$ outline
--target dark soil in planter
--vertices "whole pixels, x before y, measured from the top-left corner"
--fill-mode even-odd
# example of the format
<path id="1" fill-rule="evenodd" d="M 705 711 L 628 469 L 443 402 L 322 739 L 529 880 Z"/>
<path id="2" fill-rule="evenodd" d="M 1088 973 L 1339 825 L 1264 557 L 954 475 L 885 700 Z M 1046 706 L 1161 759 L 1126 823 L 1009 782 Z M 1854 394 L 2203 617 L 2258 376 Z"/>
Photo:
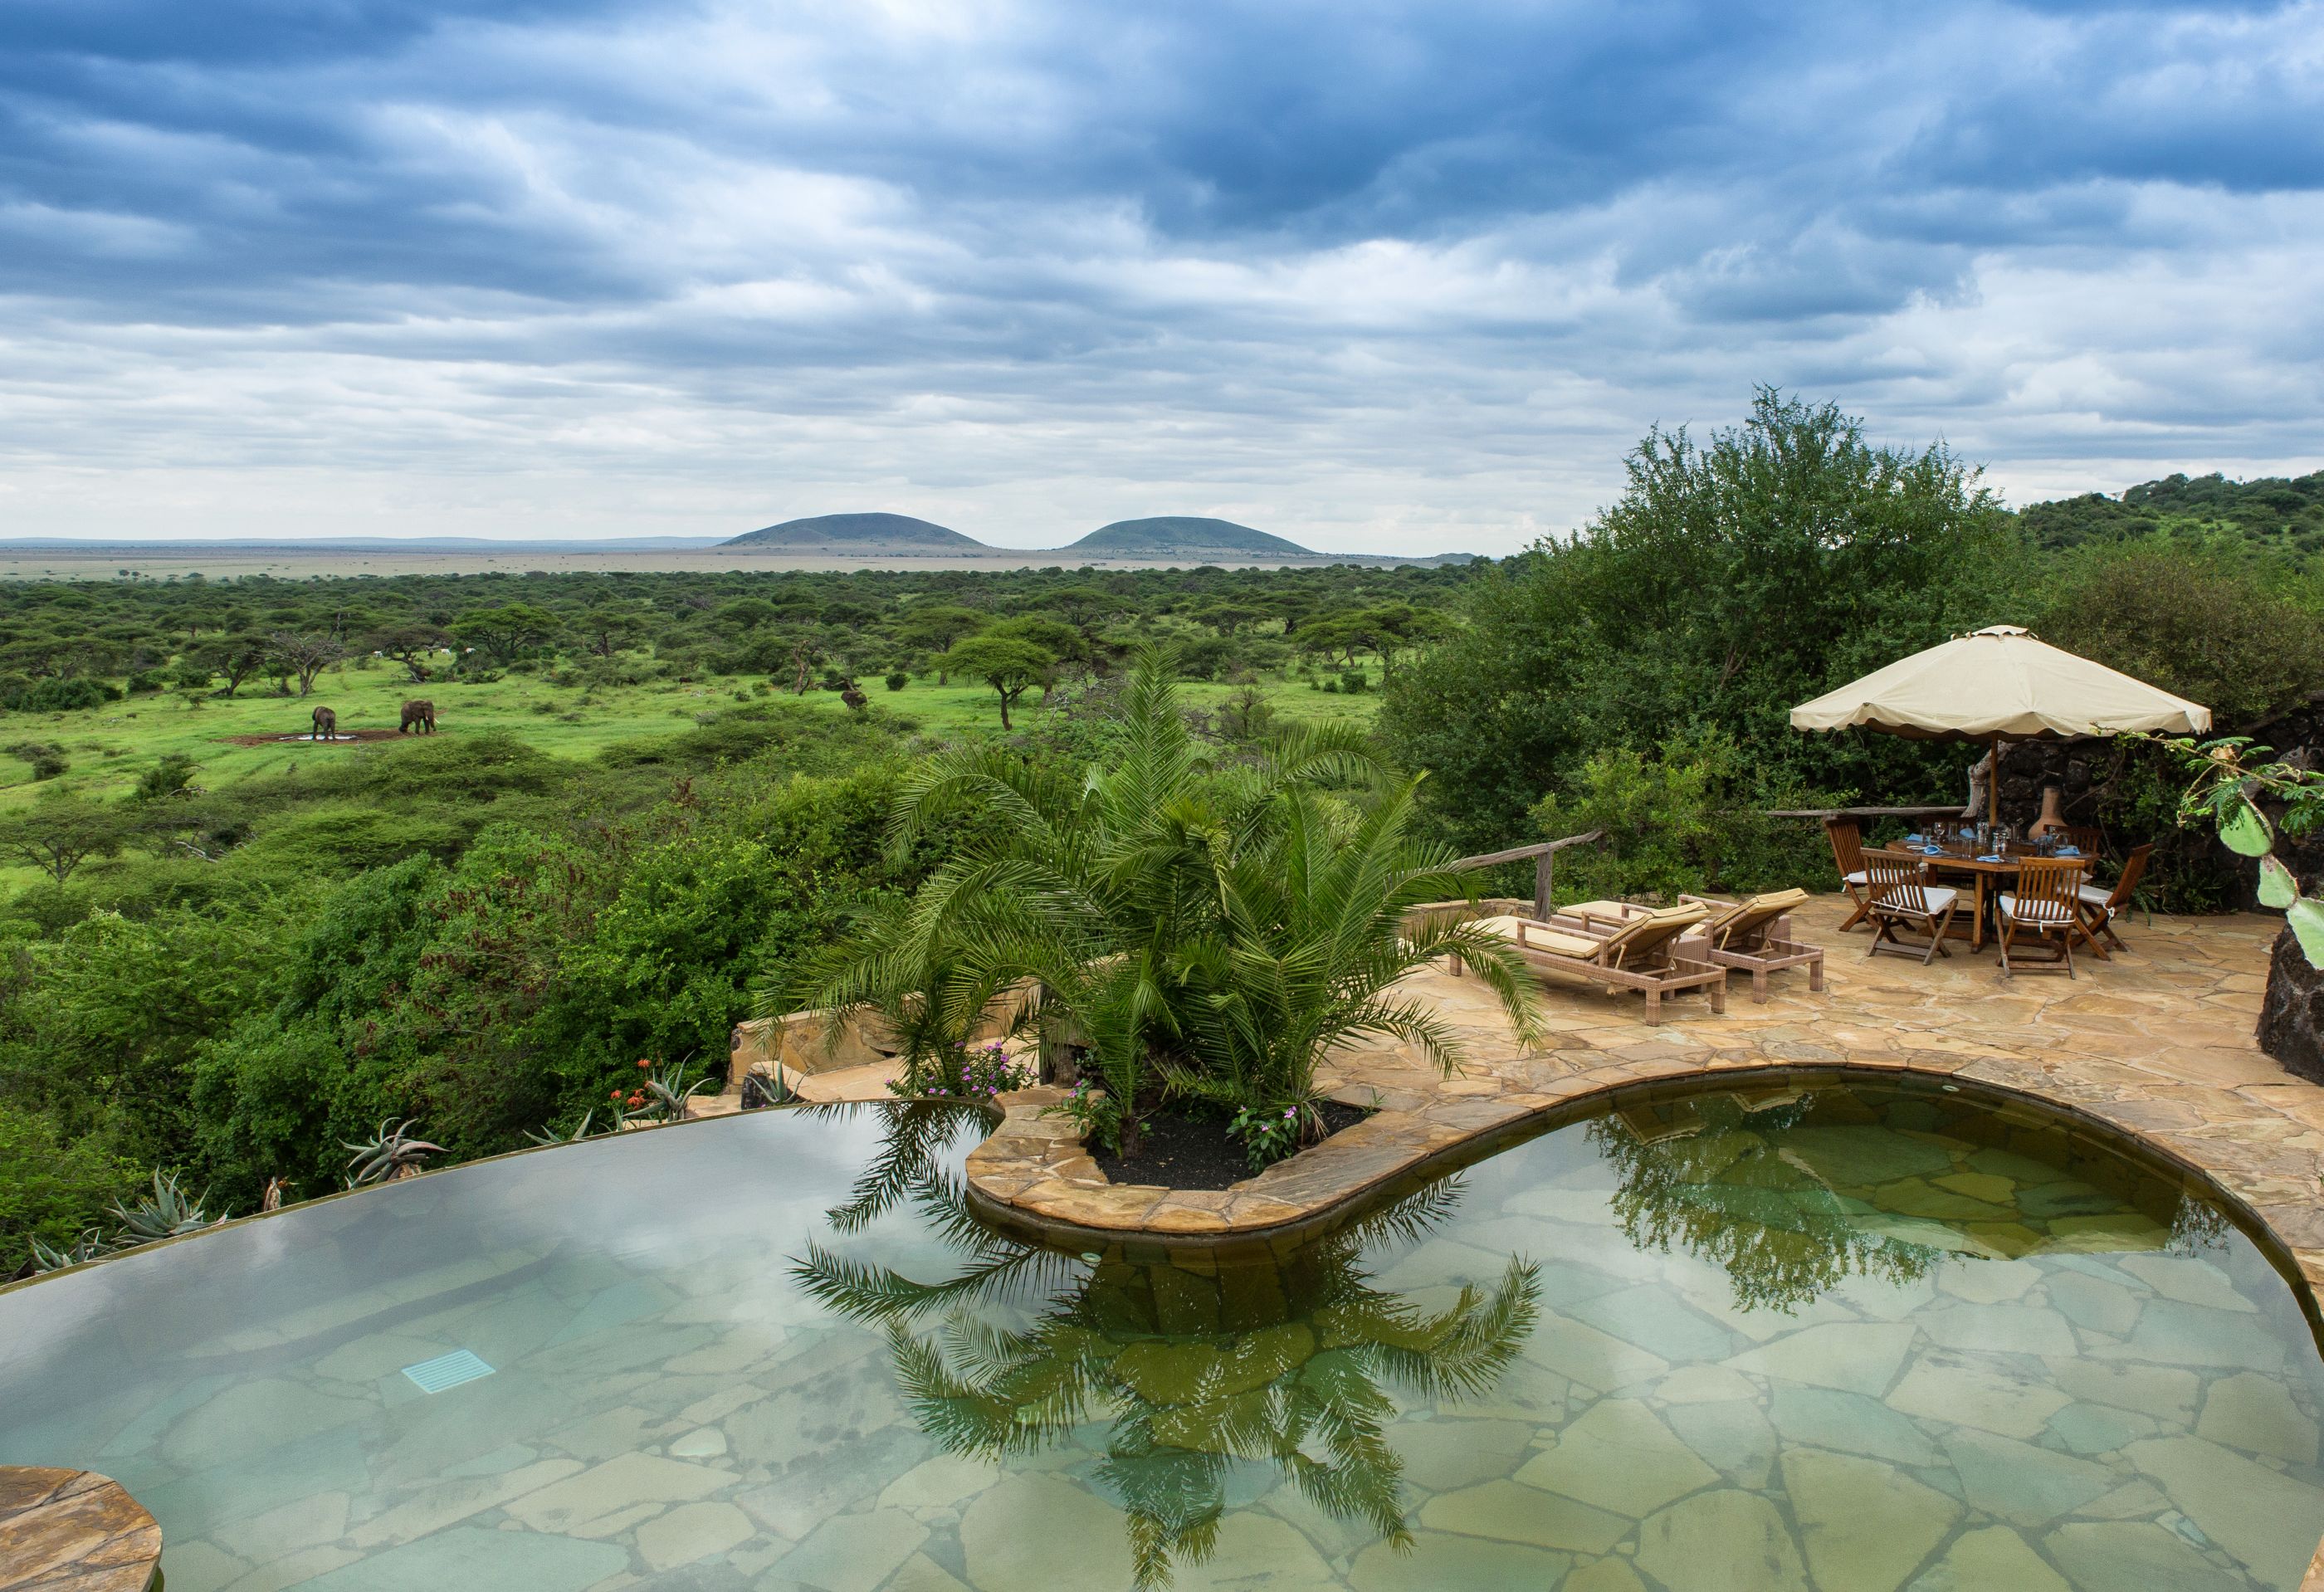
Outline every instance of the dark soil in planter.
<path id="1" fill-rule="evenodd" d="M 1228 1136 L 1226 1117 L 1188 1115 L 1176 1109 L 1160 1109 L 1139 1115 L 1147 1128 L 1136 1157 L 1125 1159 L 1093 1144 L 1091 1152 L 1100 1170 L 1113 1183 L 1158 1185 L 1182 1190 L 1219 1191 L 1254 1174 L 1240 1140 Z M 1327 1134 L 1335 1133 L 1373 1114 L 1370 1109 L 1327 1100 L 1319 1104 Z"/>

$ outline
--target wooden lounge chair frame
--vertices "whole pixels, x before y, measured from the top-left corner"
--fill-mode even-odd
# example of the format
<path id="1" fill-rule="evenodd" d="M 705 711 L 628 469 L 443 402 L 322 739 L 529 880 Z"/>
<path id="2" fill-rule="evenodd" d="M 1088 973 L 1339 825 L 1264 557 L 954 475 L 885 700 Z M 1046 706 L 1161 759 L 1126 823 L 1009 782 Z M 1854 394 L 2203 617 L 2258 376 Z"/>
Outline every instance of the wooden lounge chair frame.
<path id="1" fill-rule="evenodd" d="M 1749 972 L 1754 1004 L 1766 1004 L 1769 974 L 1794 967 L 1808 967 L 1810 992 L 1820 993 L 1824 989 L 1824 948 L 1793 941 L 1789 936 L 1791 910 L 1805 899 L 1804 892 L 1785 892 L 1776 896 L 1757 896 L 1732 902 L 1711 897 L 1683 896 L 1680 899 L 1710 906 L 1713 915 L 1700 926 L 1700 958 L 1713 964 Z"/>
<path id="2" fill-rule="evenodd" d="M 2061 971 L 2072 979 L 2072 945 L 2083 934 L 2080 887 L 2089 864 L 2083 858 L 2025 858 L 2022 861 L 2015 890 L 2001 893 L 1996 903 L 2001 966 L 2006 977 L 2031 971 Z M 2029 956 L 2020 939 L 2030 939 L 2037 952 Z"/>
<path id="3" fill-rule="evenodd" d="M 1945 941 L 1960 897 L 1957 888 L 1931 885 L 1925 866 L 1886 856 L 1867 856 L 1868 897 L 1865 909 L 1876 925 L 1876 935 L 1867 957 L 1885 953 L 1915 956 L 1925 967 L 1939 954 L 1950 958 Z M 1914 946 L 1896 936 L 1898 923 L 1917 924 L 1932 936 L 1926 948 Z"/>
<path id="4" fill-rule="evenodd" d="M 1724 1013 L 1727 968 L 1677 955 L 1673 948 L 1704 918 L 1701 913 L 1632 911 L 1636 913 L 1603 934 L 1577 931 L 1578 917 L 1552 921 L 1513 916 L 1510 943 L 1522 961 L 1536 974 L 1566 976 L 1605 987 L 1610 994 L 1634 989 L 1645 995 L 1647 1025 L 1659 1026 L 1663 998 L 1699 989 L 1704 991 L 1713 1014 Z M 1586 953 L 1575 948 L 1580 942 L 1590 943 Z"/>
<path id="5" fill-rule="evenodd" d="M 1853 818 L 1835 817 L 1825 820 L 1825 825 L 1842 887 L 1855 906 L 1852 913 L 1840 925 L 1841 932 L 1847 932 L 1868 917 L 1870 899 L 1869 878 L 1862 848 L 1862 828 Z"/>
<path id="6" fill-rule="evenodd" d="M 2150 842 L 2132 849 L 2114 886 L 2098 900 L 2093 901 L 2094 888 L 2085 885 L 2078 890 L 2078 923 L 2075 938 L 2089 946 L 2100 960 L 2110 960 L 2109 943 L 2115 951 L 2129 949 L 2113 929 L 2114 921 L 2130 903 L 2149 860 L 2153 847 Z"/>

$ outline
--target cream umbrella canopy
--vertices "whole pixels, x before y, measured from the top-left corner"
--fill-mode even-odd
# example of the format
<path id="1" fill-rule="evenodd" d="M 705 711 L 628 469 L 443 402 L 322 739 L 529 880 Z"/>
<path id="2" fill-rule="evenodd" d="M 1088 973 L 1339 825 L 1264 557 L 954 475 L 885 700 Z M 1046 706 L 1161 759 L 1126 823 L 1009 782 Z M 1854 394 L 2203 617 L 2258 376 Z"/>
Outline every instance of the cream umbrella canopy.
<path id="1" fill-rule="evenodd" d="M 1994 776 L 1988 780 L 1988 818 L 1997 822 L 2000 741 L 2072 738 L 2140 732 L 2198 734 L 2210 730 L 2209 709 L 2046 643 L 2018 626 L 1991 626 L 1919 652 L 1790 711 L 1791 726 L 1805 732 L 1862 728 L 1913 738 L 1987 742 L 1992 747 Z"/>

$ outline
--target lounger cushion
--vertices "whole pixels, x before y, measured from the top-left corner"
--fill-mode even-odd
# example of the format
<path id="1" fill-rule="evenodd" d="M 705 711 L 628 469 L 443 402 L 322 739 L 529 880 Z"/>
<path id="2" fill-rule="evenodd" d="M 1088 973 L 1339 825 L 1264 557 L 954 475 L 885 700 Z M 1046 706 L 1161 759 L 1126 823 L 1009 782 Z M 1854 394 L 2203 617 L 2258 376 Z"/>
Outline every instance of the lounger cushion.
<path id="1" fill-rule="evenodd" d="M 1602 940 L 1544 926 L 1536 921 L 1508 916 L 1476 919 L 1474 926 L 1515 943 L 1520 924 L 1525 928 L 1524 948 L 1546 952 L 1554 954 L 1587 959 L 1595 956 L 1604 944 Z"/>
<path id="2" fill-rule="evenodd" d="M 2070 912 L 2064 903 L 2053 901 L 2027 902 L 2021 915 L 2018 897 L 2013 892 L 2004 892 L 1997 897 L 2002 916 L 2034 925 L 2053 924 L 2061 925 L 2070 921 Z"/>
<path id="3" fill-rule="evenodd" d="M 1646 909 L 1630 904 L 1608 900 L 1594 900 L 1556 908 L 1558 915 L 1578 916 L 1586 916 L 1601 919 L 1625 919 L 1643 913 Z"/>

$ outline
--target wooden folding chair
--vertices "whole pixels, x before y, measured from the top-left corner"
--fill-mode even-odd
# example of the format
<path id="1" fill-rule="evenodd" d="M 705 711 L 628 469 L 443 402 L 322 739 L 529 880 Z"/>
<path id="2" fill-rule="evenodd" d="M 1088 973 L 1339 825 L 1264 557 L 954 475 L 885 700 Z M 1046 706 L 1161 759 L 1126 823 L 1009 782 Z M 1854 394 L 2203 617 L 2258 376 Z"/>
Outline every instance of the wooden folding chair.
<path id="1" fill-rule="evenodd" d="M 1867 957 L 1883 952 L 1916 957 L 1926 966 L 1937 956 L 1950 957 L 1944 941 L 1960 897 L 1958 889 L 1930 884 L 1924 865 L 1876 853 L 1864 858 L 1868 881 L 1864 913 L 1875 923 L 1876 935 Z M 1926 947 L 1915 947 L 1897 936 L 1898 926 L 1914 927 L 1930 936 Z"/>
<path id="2" fill-rule="evenodd" d="M 2101 960 L 2110 959 L 2109 943 L 2116 950 L 2128 949 L 2113 929 L 2114 920 L 2129 906 L 2153 849 L 2151 842 L 2133 848 L 2116 883 L 2110 888 L 2089 883 L 2080 884 L 2077 893 L 2078 920 L 2077 938 L 2088 945 Z"/>
<path id="3" fill-rule="evenodd" d="M 2000 963 L 2006 976 L 2014 976 L 2019 971 L 2062 971 L 2072 978 L 2071 949 L 2074 939 L 2082 932 L 2079 890 L 2089 863 L 2079 858 L 2028 858 L 2022 860 L 2015 890 L 2001 892 L 1997 901 Z M 2033 955 L 2019 948 L 2021 940 L 2030 937 L 2036 952 Z"/>
<path id="4" fill-rule="evenodd" d="M 1861 828 L 1854 819 L 1840 817 L 1826 819 L 1825 827 L 1843 887 L 1854 905 L 1854 910 L 1840 927 L 1844 933 L 1867 918 L 1870 897 L 1867 867 L 1861 843 Z"/>

